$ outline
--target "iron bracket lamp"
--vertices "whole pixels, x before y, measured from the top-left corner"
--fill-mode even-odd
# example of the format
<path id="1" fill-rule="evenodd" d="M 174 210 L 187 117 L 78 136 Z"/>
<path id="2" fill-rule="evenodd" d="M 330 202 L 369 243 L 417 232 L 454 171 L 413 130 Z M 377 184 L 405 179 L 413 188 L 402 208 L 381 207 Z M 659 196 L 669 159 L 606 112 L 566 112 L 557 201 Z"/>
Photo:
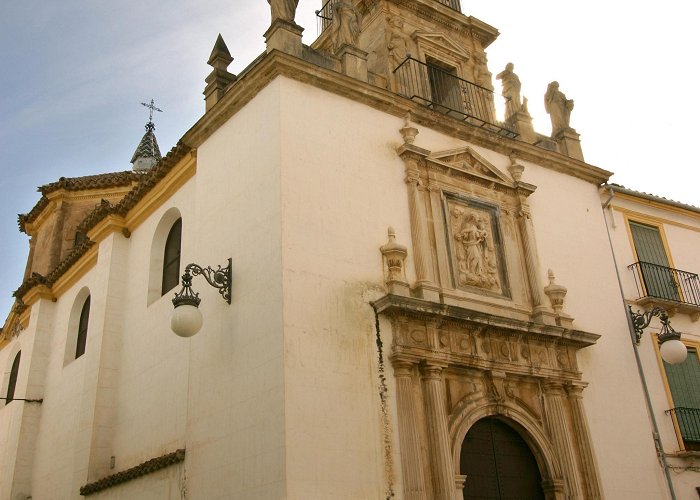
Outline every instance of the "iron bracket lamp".
<path id="1" fill-rule="evenodd" d="M 653 317 L 658 316 L 662 326 L 661 330 L 657 335 L 659 342 L 659 348 L 663 360 L 670 364 L 676 364 L 681 363 L 687 358 L 687 349 L 681 341 L 681 334 L 672 328 L 668 314 L 665 310 L 659 307 L 655 307 L 650 310 L 642 312 L 634 312 L 630 305 L 628 308 L 635 334 L 636 344 L 639 345 L 644 331 L 649 325 Z"/>
<path id="2" fill-rule="evenodd" d="M 182 288 L 172 300 L 175 309 L 171 321 L 171 328 L 178 336 L 189 337 L 197 333 L 201 328 L 203 321 L 201 313 L 198 308 L 201 301 L 199 293 L 192 291 L 192 280 L 194 276 L 202 275 L 209 285 L 217 289 L 224 300 L 229 304 L 231 303 L 232 263 L 233 259 L 229 258 L 227 267 L 217 266 L 217 270 L 209 266 L 203 267 L 194 263 L 188 264 L 182 277 Z"/>

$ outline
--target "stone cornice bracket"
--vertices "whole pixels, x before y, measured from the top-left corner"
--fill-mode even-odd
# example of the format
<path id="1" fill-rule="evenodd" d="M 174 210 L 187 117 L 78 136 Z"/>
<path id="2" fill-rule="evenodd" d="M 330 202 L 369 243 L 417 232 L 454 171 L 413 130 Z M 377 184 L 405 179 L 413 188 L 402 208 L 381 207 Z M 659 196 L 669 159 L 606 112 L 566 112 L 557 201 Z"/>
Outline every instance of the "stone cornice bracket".
<path id="1" fill-rule="evenodd" d="M 379 247 L 383 257 L 383 263 L 385 271 L 385 282 L 390 294 L 405 296 L 410 296 L 410 291 L 405 272 L 405 262 L 407 255 L 407 250 L 405 246 L 396 242 L 396 235 L 393 227 L 388 227 L 388 243 Z"/>
<path id="2" fill-rule="evenodd" d="M 419 131 L 414 125 L 411 121 L 411 115 L 410 111 L 406 113 L 405 118 L 404 126 L 399 130 L 404 142 L 404 146 L 413 144 L 417 135 L 418 135 Z"/>
<path id="3" fill-rule="evenodd" d="M 204 91 L 206 111 L 209 111 L 223 96 L 227 87 L 237 79 L 236 75 L 228 72 L 227 68 L 233 60 L 221 34 L 219 34 L 216 41 L 213 49 L 207 62 L 213 69 L 211 73 L 206 77 L 205 81 L 207 84 Z"/>
<path id="4" fill-rule="evenodd" d="M 278 50 L 296 57 L 301 58 L 303 50 L 302 39 L 303 28 L 295 23 L 277 17 L 272 23 L 264 35 L 266 42 L 266 51 L 268 54 L 274 50 Z"/>
<path id="5" fill-rule="evenodd" d="M 564 300 L 567 293 L 567 288 L 555 282 L 555 276 L 553 271 L 549 268 L 548 275 L 549 284 L 544 289 L 545 294 L 548 296 L 552 307 L 556 315 L 556 324 L 559 326 L 571 327 L 573 320 L 570 316 L 563 312 Z"/>

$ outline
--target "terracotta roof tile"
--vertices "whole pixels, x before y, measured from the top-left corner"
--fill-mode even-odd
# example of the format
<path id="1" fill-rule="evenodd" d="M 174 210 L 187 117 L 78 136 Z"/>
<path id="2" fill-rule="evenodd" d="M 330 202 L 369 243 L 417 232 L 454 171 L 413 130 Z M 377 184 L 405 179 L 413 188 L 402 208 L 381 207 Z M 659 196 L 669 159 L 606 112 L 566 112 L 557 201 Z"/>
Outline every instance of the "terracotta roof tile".
<path id="1" fill-rule="evenodd" d="M 123 471 L 107 476 L 97 481 L 85 485 L 80 488 L 80 495 L 87 496 L 151 473 L 181 462 L 185 460 L 185 449 L 179 449 L 175 451 L 147 461 Z"/>
<path id="2" fill-rule="evenodd" d="M 64 189 L 68 191 L 77 191 L 127 186 L 138 181 L 142 175 L 133 171 L 124 171 L 120 172 L 108 173 L 71 178 L 61 177 L 58 181 L 41 186 L 37 189 L 43 195 L 28 214 L 18 214 L 18 224 L 21 232 L 26 232 L 25 225 L 30 222 L 34 221 L 49 203 L 47 195 L 60 189 Z"/>

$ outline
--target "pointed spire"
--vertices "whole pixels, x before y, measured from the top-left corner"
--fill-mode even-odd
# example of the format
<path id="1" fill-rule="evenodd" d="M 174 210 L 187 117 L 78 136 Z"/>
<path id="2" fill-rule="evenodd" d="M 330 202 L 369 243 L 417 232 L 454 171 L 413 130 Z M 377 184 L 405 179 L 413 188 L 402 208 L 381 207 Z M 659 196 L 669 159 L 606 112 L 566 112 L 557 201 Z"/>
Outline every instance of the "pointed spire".
<path id="1" fill-rule="evenodd" d="M 139 172 L 147 171 L 158 163 L 162 157 L 159 148 L 154 132 L 155 126 L 152 120 L 154 110 L 162 113 L 162 109 L 156 108 L 152 99 L 150 104 L 140 103 L 150 109 L 149 120 L 145 127 L 146 131 L 135 151 L 130 162 L 133 164 L 133 170 Z"/>
<path id="2" fill-rule="evenodd" d="M 226 70 L 233 59 L 220 33 L 219 34 L 207 63 L 214 68 L 204 81 L 207 83 L 204 92 L 206 107 L 206 111 L 209 111 L 223 96 L 227 87 L 236 80 L 236 76 Z"/>

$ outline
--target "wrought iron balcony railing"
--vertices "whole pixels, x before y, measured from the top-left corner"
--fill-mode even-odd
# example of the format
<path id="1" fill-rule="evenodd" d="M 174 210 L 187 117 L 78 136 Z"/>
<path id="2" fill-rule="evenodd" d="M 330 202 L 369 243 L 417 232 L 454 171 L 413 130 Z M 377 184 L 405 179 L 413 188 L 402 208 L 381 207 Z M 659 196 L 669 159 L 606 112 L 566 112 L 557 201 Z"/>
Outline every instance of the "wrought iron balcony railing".
<path id="1" fill-rule="evenodd" d="M 700 450 L 700 409 L 696 408 L 677 407 L 667 410 L 665 413 L 673 418 L 674 422 L 682 437 L 686 450 Z"/>
<path id="2" fill-rule="evenodd" d="M 700 307 L 700 280 L 697 274 L 641 261 L 627 267 L 633 271 L 638 294 L 640 298 L 651 297 Z"/>
<path id="3" fill-rule="evenodd" d="M 331 25 L 333 18 L 333 4 L 338 0 L 327 0 L 323 5 L 320 10 L 315 11 L 317 19 L 317 36 L 319 36 Z"/>
<path id="4" fill-rule="evenodd" d="M 437 2 L 446 6 L 456 11 L 461 12 L 460 0 L 437 0 Z"/>
<path id="5" fill-rule="evenodd" d="M 394 71 L 397 93 L 418 102 L 438 111 L 480 127 L 486 128 L 505 136 L 514 137 L 518 135 L 512 123 L 497 121 L 494 102 L 495 94 L 490 90 L 468 81 L 460 78 L 450 71 L 434 65 L 424 63 L 408 56 Z"/>

